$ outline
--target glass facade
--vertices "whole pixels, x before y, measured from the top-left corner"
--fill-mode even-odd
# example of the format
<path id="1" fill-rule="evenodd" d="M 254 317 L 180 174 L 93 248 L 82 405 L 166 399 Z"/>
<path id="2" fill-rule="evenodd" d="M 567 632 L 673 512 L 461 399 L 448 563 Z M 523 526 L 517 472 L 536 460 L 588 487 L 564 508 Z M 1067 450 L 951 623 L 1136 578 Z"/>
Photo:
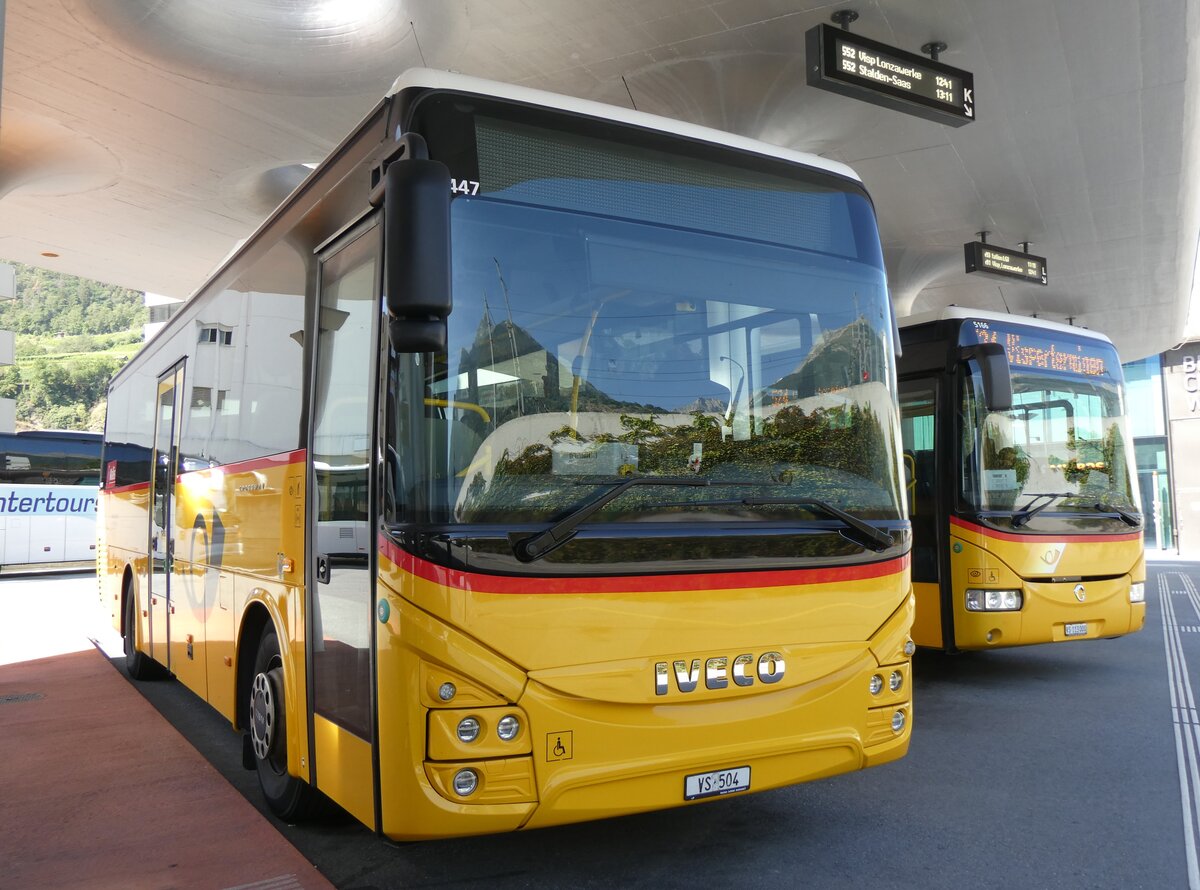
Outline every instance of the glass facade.
<path id="1" fill-rule="evenodd" d="M 1173 527 L 1174 511 L 1168 455 L 1167 426 L 1164 406 L 1161 357 L 1157 355 L 1123 365 L 1127 391 L 1127 413 L 1133 434 L 1142 513 L 1145 518 L 1145 546 L 1149 549 L 1172 549 L 1175 545 Z"/>
<path id="2" fill-rule="evenodd" d="M 1162 385 L 1161 357 L 1156 355 L 1141 360 L 1123 364 L 1128 401 L 1127 412 L 1135 438 L 1166 435 L 1166 426 Z"/>

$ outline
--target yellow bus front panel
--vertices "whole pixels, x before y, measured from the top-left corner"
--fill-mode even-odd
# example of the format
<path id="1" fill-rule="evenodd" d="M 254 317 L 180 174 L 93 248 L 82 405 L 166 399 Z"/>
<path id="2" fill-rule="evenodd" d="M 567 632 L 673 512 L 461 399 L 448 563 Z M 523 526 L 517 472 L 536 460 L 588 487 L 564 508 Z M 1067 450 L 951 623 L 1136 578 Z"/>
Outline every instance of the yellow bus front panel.
<path id="1" fill-rule="evenodd" d="M 487 576 L 463 577 L 427 564 L 416 574 L 396 564 L 417 562 L 398 554 L 396 563 L 382 562 L 377 629 L 379 688 L 395 690 L 378 703 L 383 833 L 408 839 L 539 827 L 676 806 L 722 795 L 716 785 L 728 781 L 732 793 L 765 790 L 890 761 L 907 751 L 912 711 L 910 659 L 905 653 L 912 617 L 905 559 L 891 561 L 869 577 L 764 587 L 749 594 L 729 589 L 654 591 L 654 578 L 623 579 L 627 592 L 603 589 L 604 579 L 572 580 L 601 587 L 590 592 L 565 592 L 562 580 L 501 578 L 504 593 L 483 591 Z M 862 630 L 882 601 L 892 602 L 892 615 L 883 625 Z M 455 783 L 466 770 L 473 774 L 468 792 Z M 488 627 L 487 646 L 470 631 Z"/>
<path id="2" fill-rule="evenodd" d="M 951 524 L 951 578 L 955 647 L 968 650 L 1119 636 L 1142 629 L 1145 619 L 1144 588 L 1145 568 L 1141 533 L 1056 537 L 1004 533 L 956 520 Z M 989 593 L 996 610 L 985 608 Z M 977 606 L 985 605 L 984 610 L 968 608 L 969 599 Z"/>

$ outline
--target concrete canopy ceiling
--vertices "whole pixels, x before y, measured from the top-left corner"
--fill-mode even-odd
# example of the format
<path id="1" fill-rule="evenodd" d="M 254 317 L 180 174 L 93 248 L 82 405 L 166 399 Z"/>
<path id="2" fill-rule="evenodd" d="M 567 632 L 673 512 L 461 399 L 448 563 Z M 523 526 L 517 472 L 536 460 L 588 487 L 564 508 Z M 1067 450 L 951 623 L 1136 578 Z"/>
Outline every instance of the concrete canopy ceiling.
<path id="1" fill-rule="evenodd" d="M 403 69 L 423 65 L 598 100 L 724 129 L 847 162 L 863 176 L 880 218 L 894 301 L 901 316 L 954 304 L 1066 320 L 1108 333 L 1128 360 L 1169 348 L 1184 337 L 1200 234 L 1200 141 L 1197 124 L 1198 11 L 1183 0 L 856 0 L 839 4 L 794 0 L 151 0 L 0 0 L 5 13 L 0 91 L 0 257 L 184 298 L 227 253 L 378 100 Z M 957 130 L 805 86 L 804 32 L 841 8 L 859 12 L 853 32 L 913 52 L 934 39 L 948 44 L 941 61 L 974 73 L 979 119 Z M 965 275 L 961 245 L 985 229 L 990 242 L 1011 247 L 1029 240 L 1031 252 L 1047 257 L 1051 283 L 1045 287 Z"/>

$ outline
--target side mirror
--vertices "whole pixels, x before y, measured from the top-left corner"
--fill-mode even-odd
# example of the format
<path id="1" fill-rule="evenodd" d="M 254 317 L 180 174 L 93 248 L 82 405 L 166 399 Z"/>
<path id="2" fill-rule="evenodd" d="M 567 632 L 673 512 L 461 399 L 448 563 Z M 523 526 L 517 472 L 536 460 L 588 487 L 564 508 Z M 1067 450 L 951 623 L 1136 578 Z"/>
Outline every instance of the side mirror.
<path id="1" fill-rule="evenodd" d="M 446 320 L 452 308 L 451 288 L 450 223 L 451 182 L 448 168 L 440 162 L 415 158 L 393 161 L 385 170 L 384 191 L 385 288 L 387 310 L 390 316 L 389 334 L 393 348 L 401 353 L 440 352 L 446 348 Z"/>
<path id="2" fill-rule="evenodd" d="M 990 411 L 1006 411 L 1012 409 L 1012 387 L 1008 360 L 1003 346 L 997 343 L 983 343 L 963 348 L 959 357 L 964 361 L 974 360 L 980 368 L 984 402 Z"/>

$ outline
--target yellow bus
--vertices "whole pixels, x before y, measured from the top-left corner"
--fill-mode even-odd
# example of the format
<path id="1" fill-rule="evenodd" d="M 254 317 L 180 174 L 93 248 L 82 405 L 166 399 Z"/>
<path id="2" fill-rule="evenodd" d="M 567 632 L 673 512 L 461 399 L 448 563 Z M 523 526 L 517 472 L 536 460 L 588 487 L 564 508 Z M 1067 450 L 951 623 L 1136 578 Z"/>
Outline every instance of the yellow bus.
<path id="1" fill-rule="evenodd" d="M 1110 339 L 1093 331 L 1037 319 L 951 307 L 932 315 L 912 317 L 901 321 L 900 395 L 905 463 L 913 534 L 914 640 L 919 646 L 956 651 L 1119 636 L 1142 629 L 1145 620 L 1143 526 L 1121 364 Z"/>
<path id="2" fill-rule="evenodd" d="M 111 383 L 105 442 L 127 459 L 105 460 L 101 594 L 124 638 L 131 675 L 173 674 L 244 732 L 244 757 L 277 814 L 297 819 L 321 793 L 388 838 L 415 839 L 531 828 L 680 805 L 810 780 L 893 760 L 905 754 L 911 731 L 909 529 L 904 513 L 892 318 L 873 206 L 852 172 L 837 163 L 648 115 L 440 72 L 411 71 Z"/>

